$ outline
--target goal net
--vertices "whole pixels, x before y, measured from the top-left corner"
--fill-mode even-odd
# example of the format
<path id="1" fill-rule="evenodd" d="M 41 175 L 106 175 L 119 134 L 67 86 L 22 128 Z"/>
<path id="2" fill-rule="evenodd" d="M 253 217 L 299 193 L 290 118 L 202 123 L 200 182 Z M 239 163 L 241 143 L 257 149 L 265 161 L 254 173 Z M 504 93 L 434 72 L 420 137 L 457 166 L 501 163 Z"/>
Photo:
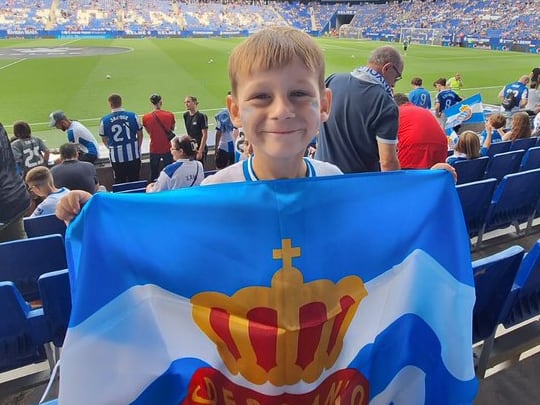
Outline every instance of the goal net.
<path id="1" fill-rule="evenodd" d="M 342 24 L 339 28 L 339 38 L 354 39 L 363 39 L 362 29 L 358 27 L 354 27 L 349 24 Z"/>
<path id="2" fill-rule="evenodd" d="M 438 29 L 412 28 L 402 28 L 400 32 L 400 42 L 404 42 L 406 40 L 413 44 L 432 45 L 442 45 L 442 31 Z"/>

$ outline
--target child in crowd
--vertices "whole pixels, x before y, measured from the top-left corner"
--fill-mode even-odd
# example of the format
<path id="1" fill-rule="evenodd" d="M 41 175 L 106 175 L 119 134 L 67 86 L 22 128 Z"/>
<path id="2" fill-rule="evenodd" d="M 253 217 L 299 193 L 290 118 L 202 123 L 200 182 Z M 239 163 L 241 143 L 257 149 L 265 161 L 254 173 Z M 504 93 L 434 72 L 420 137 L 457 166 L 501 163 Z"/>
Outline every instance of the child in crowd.
<path id="1" fill-rule="evenodd" d="M 196 186 L 200 184 L 204 178 L 204 169 L 200 161 L 195 160 L 198 148 L 196 141 L 192 138 L 186 135 L 181 137 L 176 136 L 171 141 L 171 152 L 175 162 L 165 167 L 161 172 L 156 182 L 148 185 L 146 189 L 147 192 L 156 192 Z"/>
<path id="2" fill-rule="evenodd" d="M 306 148 L 316 134 L 321 123 L 327 120 L 331 106 L 331 91 L 325 88 L 325 59 L 320 47 L 308 34 L 289 27 L 274 27 L 262 30 L 250 37 L 234 49 L 229 60 L 229 76 L 233 93 L 227 97 L 227 107 L 235 127 L 242 128 L 253 149 L 253 154 L 247 159 L 229 166 L 206 178 L 201 184 L 206 184 L 333 175 L 342 173 L 339 168 L 329 163 L 303 158 Z M 92 195 L 79 191 L 74 191 L 61 201 L 57 209 L 57 217 L 70 222 Z"/>
<path id="3" fill-rule="evenodd" d="M 480 145 L 480 139 L 477 133 L 473 131 L 464 131 L 459 137 L 459 139 L 454 149 L 454 154 L 446 159 L 447 163 L 453 165 L 456 161 L 475 159 L 481 156 Z"/>
<path id="4" fill-rule="evenodd" d="M 252 36 L 234 49 L 229 60 L 229 76 L 233 93 L 227 97 L 227 105 L 233 124 L 238 128 L 242 128 L 253 149 L 253 155 L 246 160 L 230 166 L 205 179 L 202 184 L 319 176 L 342 173 L 336 166 L 304 157 L 306 148 L 316 134 L 321 123 L 327 120 L 331 105 L 331 92 L 325 88 L 324 78 L 325 60 L 321 49 L 309 35 L 292 28 L 277 27 L 263 30 Z"/>
<path id="5" fill-rule="evenodd" d="M 25 178 L 29 191 L 32 191 L 36 195 L 44 199 L 36 208 L 30 216 L 31 217 L 54 214 L 57 205 L 60 199 L 70 191 L 66 188 L 61 188 L 59 189 L 54 186 L 53 177 L 50 170 L 46 167 L 42 166 L 38 166 L 29 170 Z"/>
<path id="6" fill-rule="evenodd" d="M 503 141 L 513 141 L 517 139 L 523 138 L 527 138 L 531 136 L 531 130 L 530 119 L 528 114 L 524 112 L 515 112 L 512 118 L 512 125 L 510 130 L 503 135 Z"/>
<path id="7" fill-rule="evenodd" d="M 12 149 L 16 164 L 18 173 L 22 175 L 26 173 L 32 168 L 38 166 L 45 166 L 48 164 L 50 152 L 42 140 L 31 135 L 31 129 L 29 124 L 23 121 L 16 121 L 13 126 L 13 132 L 16 138 L 11 144 L 11 149 Z"/>
<path id="8" fill-rule="evenodd" d="M 506 125 L 506 117 L 501 113 L 494 113 L 489 116 L 485 126 L 486 126 L 485 130 L 481 133 L 481 143 L 482 147 L 489 148 L 491 143 L 495 143 L 502 142 L 505 134 L 503 129 Z"/>

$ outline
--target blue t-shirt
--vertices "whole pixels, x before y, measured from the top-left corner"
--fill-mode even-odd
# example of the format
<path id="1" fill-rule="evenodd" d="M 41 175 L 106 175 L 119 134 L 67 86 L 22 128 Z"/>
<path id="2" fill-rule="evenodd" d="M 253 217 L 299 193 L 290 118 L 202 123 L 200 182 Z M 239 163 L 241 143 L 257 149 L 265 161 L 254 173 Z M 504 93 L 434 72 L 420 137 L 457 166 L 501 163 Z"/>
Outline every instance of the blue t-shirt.
<path id="1" fill-rule="evenodd" d="M 108 137 L 108 144 L 111 162 L 129 162 L 140 158 L 140 153 L 137 136 L 138 131 L 142 130 L 142 125 L 138 116 L 133 112 L 121 110 L 116 110 L 102 118 L 99 132 L 100 136 Z"/>
<path id="2" fill-rule="evenodd" d="M 520 106 L 522 99 L 528 99 L 528 88 L 522 82 L 516 81 L 518 82 L 511 83 L 505 86 L 503 92 L 503 97 L 506 98 L 510 92 L 514 92 L 515 105 L 511 110 L 516 110 L 520 108 Z"/>
<path id="3" fill-rule="evenodd" d="M 437 95 L 437 101 L 439 104 L 439 108 L 440 112 L 443 112 L 448 108 L 456 104 L 462 100 L 457 93 L 449 89 L 447 89 L 440 91 Z"/>
<path id="4" fill-rule="evenodd" d="M 422 108 L 431 109 L 431 98 L 429 93 L 424 87 L 420 87 L 415 89 L 410 92 L 408 97 L 410 102 Z"/>
<path id="5" fill-rule="evenodd" d="M 494 130 L 492 132 L 491 144 L 496 143 L 503 142 L 502 137 L 499 132 L 500 131 Z M 480 135 L 481 141 L 481 146 L 482 144 L 483 146 L 487 136 L 487 132 L 485 128 Z"/>

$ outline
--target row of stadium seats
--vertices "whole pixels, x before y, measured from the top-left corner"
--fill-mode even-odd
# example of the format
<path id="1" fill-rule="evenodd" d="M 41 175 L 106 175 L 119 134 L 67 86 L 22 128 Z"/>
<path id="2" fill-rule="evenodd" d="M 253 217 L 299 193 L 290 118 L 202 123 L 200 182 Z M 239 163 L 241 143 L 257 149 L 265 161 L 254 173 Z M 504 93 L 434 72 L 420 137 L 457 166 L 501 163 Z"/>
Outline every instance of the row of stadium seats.
<path id="1" fill-rule="evenodd" d="M 535 319 L 540 313 L 540 241 L 539 239 L 526 255 L 523 248 L 516 245 L 490 256 L 473 262 L 473 271 L 475 283 L 476 299 L 473 314 L 473 342 L 475 346 L 475 359 L 477 377 L 484 377 L 487 369 L 506 361 L 517 361 L 522 353 L 540 344 L 540 323 Z"/>
<path id="2" fill-rule="evenodd" d="M 514 226 L 518 235 L 529 232 L 534 218 L 540 216 L 540 169 L 526 171 L 505 175 L 499 184 L 496 178 L 490 178 L 475 182 L 463 184 L 456 186 L 461 203 L 466 226 L 470 238 L 477 238 L 474 246 L 477 250 L 482 244 L 485 233 L 495 230 Z M 527 224 L 523 231 L 519 226 L 523 223 Z"/>
<path id="3" fill-rule="evenodd" d="M 490 147 L 489 151 L 494 153 L 487 156 L 474 159 L 457 161 L 452 165 L 455 167 L 458 177 L 458 184 L 468 183 L 488 178 L 496 178 L 499 182 L 506 174 L 535 169 L 540 167 L 540 146 L 527 149 L 520 149 L 501 152 L 495 152 L 494 149 L 499 149 L 499 145 L 508 148 L 510 147 L 511 141 L 498 143 L 493 145 L 493 149 Z M 532 141 L 536 144 L 536 138 L 528 138 L 523 141 Z"/>

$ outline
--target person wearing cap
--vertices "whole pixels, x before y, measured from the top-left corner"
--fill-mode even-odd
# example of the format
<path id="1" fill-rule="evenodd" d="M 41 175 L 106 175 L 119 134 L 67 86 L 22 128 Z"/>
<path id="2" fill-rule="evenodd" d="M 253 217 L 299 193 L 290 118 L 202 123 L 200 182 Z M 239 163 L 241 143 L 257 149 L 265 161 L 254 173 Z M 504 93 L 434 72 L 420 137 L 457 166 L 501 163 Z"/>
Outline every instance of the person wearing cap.
<path id="1" fill-rule="evenodd" d="M 139 180 L 141 164 L 141 154 L 140 152 L 143 139 L 143 127 L 139 117 L 135 112 L 127 111 L 122 107 L 122 97 L 118 94 L 113 94 L 108 97 L 108 102 L 112 112 L 108 114 L 101 119 L 99 127 L 99 133 L 103 142 L 109 149 L 109 155 L 114 175 L 114 181 L 116 184 L 135 181 Z"/>
<path id="2" fill-rule="evenodd" d="M 79 155 L 79 160 L 94 163 L 97 159 L 99 154 L 98 151 L 98 143 L 96 139 L 89 129 L 79 122 L 68 119 L 63 111 L 54 111 L 49 116 L 50 120 L 49 127 L 54 127 L 68 133 L 67 134 L 68 142 L 73 143 L 78 145 Z"/>
<path id="3" fill-rule="evenodd" d="M 143 126 L 149 135 L 150 139 L 150 145 L 149 149 L 150 159 L 150 182 L 155 181 L 163 168 L 174 162 L 173 156 L 170 151 L 170 143 L 169 139 L 170 135 L 174 135 L 175 123 L 176 125 L 175 117 L 172 112 L 162 109 L 163 102 L 162 97 L 158 94 L 151 94 L 150 101 L 154 110 L 143 115 L 142 122 Z"/>

